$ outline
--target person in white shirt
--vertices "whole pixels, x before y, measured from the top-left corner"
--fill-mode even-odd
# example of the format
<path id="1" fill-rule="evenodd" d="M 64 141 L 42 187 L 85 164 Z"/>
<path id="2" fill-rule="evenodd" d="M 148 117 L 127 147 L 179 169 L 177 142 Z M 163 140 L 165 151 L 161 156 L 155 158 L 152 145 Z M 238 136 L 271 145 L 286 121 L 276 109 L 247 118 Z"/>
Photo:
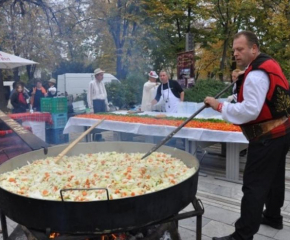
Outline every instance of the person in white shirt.
<path id="1" fill-rule="evenodd" d="M 105 86 L 103 82 L 102 83 L 104 71 L 99 68 L 96 68 L 94 72 L 95 79 L 93 80 L 89 83 L 89 87 L 87 95 L 87 100 L 90 111 L 95 113 L 102 112 L 106 112 L 108 109 L 108 105 L 107 94 Z"/>
<path id="2" fill-rule="evenodd" d="M 49 83 L 49 87 L 47 91 L 46 97 L 48 97 L 52 98 L 56 96 L 57 94 L 57 90 L 55 86 L 56 82 L 57 81 L 53 78 L 51 78 L 48 83 Z"/>
<path id="3" fill-rule="evenodd" d="M 143 89 L 143 93 L 141 107 L 141 111 L 151 111 L 153 110 L 152 101 L 155 98 L 158 86 L 160 85 L 158 84 L 160 83 L 156 82 L 158 78 L 158 74 L 154 71 L 150 71 L 149 76 L 149 80 L 144 84 Z"/>
<path id="4" fill-rule="evenodd" d="M 241 69 L 236 69 L 234 70 L 233 70 L 231 75 L 233 83 L 234 82 L 236 82 L 237 81 L 239 76 L 245 73 L 244 72 L 244 71 L 239 70 Z M 229 96 L 228 95 L 227 101 L 230 102 L 237 102 L 237 96 L 236 83 L 233 88 L 233 94 Z"/>

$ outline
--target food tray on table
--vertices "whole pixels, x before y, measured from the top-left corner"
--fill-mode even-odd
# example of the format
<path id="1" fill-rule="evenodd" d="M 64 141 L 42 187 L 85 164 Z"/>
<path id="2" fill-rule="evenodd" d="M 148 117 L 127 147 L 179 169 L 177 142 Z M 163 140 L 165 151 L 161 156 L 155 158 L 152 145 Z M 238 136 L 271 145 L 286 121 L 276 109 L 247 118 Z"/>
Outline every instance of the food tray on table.
<path id="1" fill-rule="evenodd" d="M 144 113 L 144 111 L 134 110 L 130 110 L 126 112 L 129 114 L 133 114 Z"/>

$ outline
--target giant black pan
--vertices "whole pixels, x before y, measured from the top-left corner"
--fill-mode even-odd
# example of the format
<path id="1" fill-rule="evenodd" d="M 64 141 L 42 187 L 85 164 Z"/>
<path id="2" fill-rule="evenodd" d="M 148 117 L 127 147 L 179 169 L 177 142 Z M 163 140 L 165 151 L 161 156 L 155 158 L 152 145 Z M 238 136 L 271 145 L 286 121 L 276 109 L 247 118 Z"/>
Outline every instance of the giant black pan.
<path id="1" fill-rule="evenodd" d="M 178 184 L 160 191 L 140 196 L 131 197 L 120 199 L 102 201 L 82 202 L 67 202 L 43 200 L 25 197 L 12 193 L 0 188 L 0 209 L 11 219 L 25 226 L 39 230 L 45 230 L 49 227 L 53 232 L 74 233 L 98 232 L 106 230 L 117 230 L 118 228 L 139 227 L 171 216 L 177 213 L 189 204 L 194 198 L 197 190 L 198 172 L 184 181 Z M 153 144 L 139 143 L 110 142 L 106 143 L 79 143 L 68 155 L 77 155 L 81 153 L 93 153 L 105 151 L 111 151 L 132 153 L 137 152 L 146 152 L 152 148 Z M 45 158 L 43 150 L 39 150 L 21 155 L 9 160 L 0 166 L 0 174 L 5 172 L 10 171 L 27 164 L 27 161 L 32 161 L 38 159 Z M 163 147 L 158 151 L 169 153 L 183 161 L 187 166 L 199 169 L 198 161 L 191 155 L 183 151 L 168 147 Z M 64 149 L 67 145 L 62 145 L 49 148 L 47 156 L 55 156 Z"/>

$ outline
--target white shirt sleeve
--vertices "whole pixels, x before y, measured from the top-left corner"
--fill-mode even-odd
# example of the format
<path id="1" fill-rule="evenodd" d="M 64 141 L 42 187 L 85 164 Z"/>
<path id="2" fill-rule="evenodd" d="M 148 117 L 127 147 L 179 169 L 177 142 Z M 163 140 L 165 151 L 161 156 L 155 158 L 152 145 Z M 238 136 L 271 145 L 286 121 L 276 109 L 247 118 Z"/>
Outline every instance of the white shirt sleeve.
<path id="1" fill-rule="evenodd" d="M 144 90 L 148 91 L 156 86 L 156 83 L 154 82 L 149 82 L 149 81 L 145 83 L 144 86 Z"/>
<path id="2" fill-rule="evenodd" d="M 243 124 L 255 120 L 259 115 L 264 104 L 269 87 L 270 84 L 268 76 L 264 71 L 258 70 L 249 72 L 247 76 L 244 83 L 243 90 L 243 96 L 244 100 L 239 103 L 233 103 L 224 102 L 222 109 L 222 115 L 223 119 L 229 122 L 236 124 Z"/>
<path id="3" fill-rule="evenodd" d="M 56 93 L 56 89 L 53 85 L 53 87 L 50 87 L 48 90 L 50 93 L 54 95 Z"/>

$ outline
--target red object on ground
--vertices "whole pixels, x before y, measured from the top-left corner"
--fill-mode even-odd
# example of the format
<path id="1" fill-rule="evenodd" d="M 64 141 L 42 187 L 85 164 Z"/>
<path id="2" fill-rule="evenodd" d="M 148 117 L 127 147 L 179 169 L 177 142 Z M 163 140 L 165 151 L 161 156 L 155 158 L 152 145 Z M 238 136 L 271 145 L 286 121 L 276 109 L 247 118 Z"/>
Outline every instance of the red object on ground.
<path id="1" fill-rule="evenodd" d="M 14 133 L 14 131 L 12 130 L 0 130 L 0 137 L 3 137 L 10 134 Z M 30 131 L 32 130 L 31 127 L 24 126 L 24 128 Z"/>
<path id="2" fill-rule="evenodd" d="M 19 120 L 19 119 L 23 121 L 29 121 L 44 122 L 48 122 L 46 123 L 51 124 L 53 123 L 52 118 L 50 113 L 34 112 L 35 113 L 26 112 L 28 113 L 24 113 L 10 114 L 8 115 L 9 117 L 15 120 Z"/>

